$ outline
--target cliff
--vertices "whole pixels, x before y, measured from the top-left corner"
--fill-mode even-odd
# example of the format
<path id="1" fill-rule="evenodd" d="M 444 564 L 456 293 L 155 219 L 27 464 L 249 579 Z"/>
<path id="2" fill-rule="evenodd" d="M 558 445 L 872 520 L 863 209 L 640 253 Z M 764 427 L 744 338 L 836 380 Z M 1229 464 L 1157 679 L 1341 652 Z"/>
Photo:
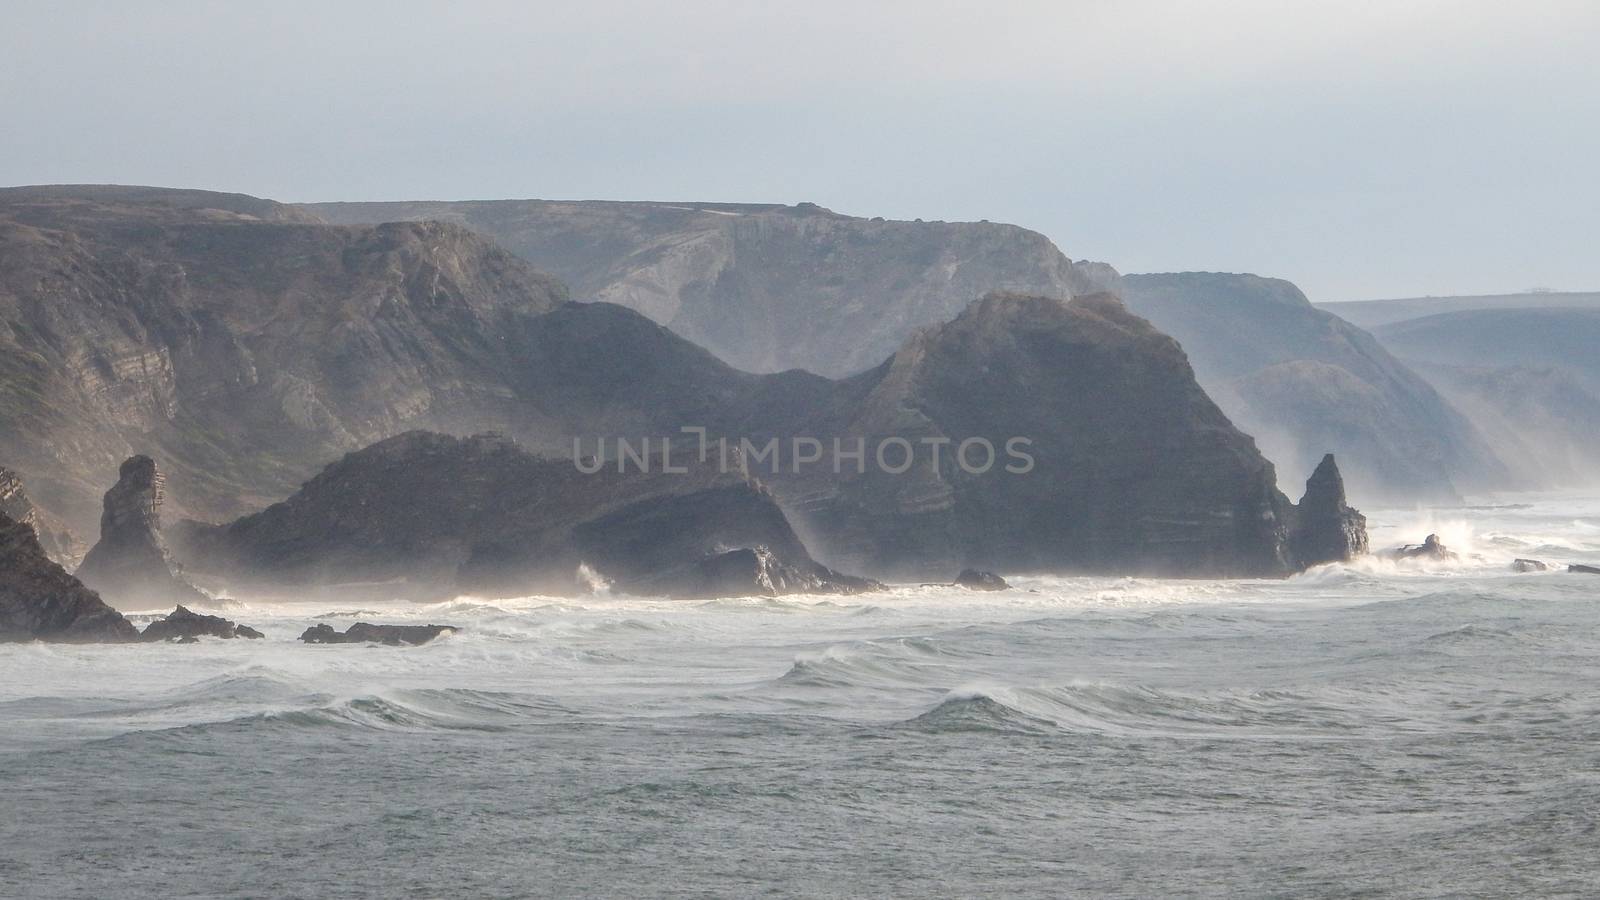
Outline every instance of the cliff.
<path id="1" fill-rule="evenodd" d="M 84 554 L 84 545 L 65 526 L 34 505 L 25 492 L 21 478 L 10 470 L 0 466 L 0 510 L 13 520 L 33 528 L 44 551 L 53 561 L 65 566 L 75 567 Z"/>
<path id="2" fill-rule="evenodd" d="M 1267 455 L 1289 470 L 1310 470 L 1329 447 L 1337 451 L 1354 494 L 1384 501 L 1450 501 L 1463 491 L 1505 485 L 1507 470 L 1480 432 L 1425 380 L 1389 353 L 1371 334 L 1313 306 L 1291 282 L 1252 275 L 1193 273 L 1123 276 L 1118 289 L 1130 308 L 1176 338 L 1191 357 L 1199 382 L 1238 426 L 1257 437 Z"/>
<path id="3" fill-rule="evenodd" d="M 808 203 L 797 205 L 505 200 L 468 202 L 327 203 L 302 207 L 333 222 L 357 224 L 435 219 L 457 223 L 489 236 L 512 252 L 571 285 L 577 299 L 610 302 L 636 309 L 744 371 L 771 372 L 800 368 L 834 377 L 856 373 L 880 363 L 915 329 L 952 318 L 983 292 L 1003 290 L 1065 298 L 1102 287 L 1110 267 L 1074 264 L 1042 235 L 1016 226 L 991 223 L 908 222 L 845 216 Z"/>
<path id="4" fill-rule="evenodd" d="M 508 382 L 519 367 L 503 337 L 518 317 L 546 312 L 562 301 L 562 287 L 474 233 L 437 222 L 335 228 L 291 207 L 238 195 L 142 188 L 70 186 L 0 189 L 0 456 L 25 478 L 34 501 L 82 532 L 91 532 L 99 512 L 100 475 L 137 452 L 162 458 L 181 512 L 208 516 L 236 515 L 283 495 L 336 454 L 419 424 L 443 427 L 517 419 Z"/>
<path id="5" fill-rule="evenodd" d="M 37 640 L 68 642 L 122 642 L 135 640 L 138 635 L 134 626 L 59 565 L 48 558 L 30 526 L 19 522 L 0 509 L 0 642 Z"/>
<path id="6" fill-rule="evenodd" d="M 879 368 L 841 384 L 827 433 L 865 437 L 870 447 L 886 436 L 902 436 L 917 446 L 917 463 L 904 474 L 847 471 L 842 478 L 773 476 L 779 495 L 793 497 L 825 558 L 878 575 L 928 579 L 957 565 L 999 571 L 1071 571 L 1193 576 L 1282 575 L 1295 568 L 1288 545 L 1293 505 L 1277 490 L 1274 468 L 1201 389 L 1179 344 L 1105 294 L 1071 300 L 997 293 L 984 297 L 950 323 L 921 331 Z M 960 443 L 979 437 L 996 449 L 992 468 L 978 473 L 988 455 L 974 443 L 963 466 Z M 1005 453 L 1011 439 L 1024 437 L 1029 463 Z M 936 464 L 931 450 L 942 442 L 943 452 Z"/>

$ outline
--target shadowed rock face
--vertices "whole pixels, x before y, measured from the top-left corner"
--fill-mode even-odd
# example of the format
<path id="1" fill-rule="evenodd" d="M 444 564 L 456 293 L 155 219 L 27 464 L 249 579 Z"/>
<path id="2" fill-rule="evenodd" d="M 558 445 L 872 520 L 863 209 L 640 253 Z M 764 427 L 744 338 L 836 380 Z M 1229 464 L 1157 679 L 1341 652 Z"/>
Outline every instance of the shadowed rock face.
<path id="1" fill-rule="evenodd" d="M 194 565 L 234 580 L 359 588 L 359 583 L 376 584 L 379 592 L 434 598 L 466 591 L 513 596 L 534 593 L 576 594 L 592 589 L 579 567 L 589 567 L 617 591 L 671 595 L 716 596 L 808 592 L 855 592 L 877 586 L 830 571 L 811 559 L 769 492 L 740 476 L 698 467 L 681 475 L 605 469 L 586 475 L 570 461 L 534 457 L 501 435 L 481 435 L 465 439 L 414 431 L 367 448 L 336 462 L 285 502 L 225 526 L 186 525 L 180 539 Z M 718 558 L 742 550 L 756 551 L 762 564 L 739 570 L 736 557 Z"/>
<path id="2" fill-rule="evenodd" d="M 1425 380 L 1391 355 L 1371 334 L 1313 306 L 1293 283 L 1241 274 L 1190 272 L 1123 276 L 1118 289 L 1130 308 L 1179 340 L 1193 363 L 1199 382 L 1239 427 L 1257 438 L 1266 453 L 1286 470 L 1309 470 L 1328 447 L 1337 450 L 1354 494 L 1372 498 L 1440 501 L 1456 499 L 1461 491 L 1505 485 L 1508 471 L 1477 429 Z"/>
<path id="3" fill-rule="evenodd" d="M 1368 541 L 1365 516 L 1347 505 L 1343 480 L 1332 453 L 1326 454 L 1306 484 L 1305 493 L 1297 508 L 1290 544 L 1292 557 L 1298 567 L 1303 568 L 1334 562 L 1344 562 L 1368 553 Z"/>
<path id="4" fill-rule="evenodd" d="M 161 531 L 160 510 L 164 497 L 164 480 L 154 461 L 146 456 L 135 456 L 122 463 L 117 484 L 105 494 L 99 542 L 91 549 L 76 573 L 83 582 L 123 607 L 154 603 L 206 601 L 207 597 L 177 575 Z"/>
<path id="5" fill-rule="evenodd" d="M 517 255 L 570 284 L 577 299 L 615 303 L 635 309 L 745 371 L 772 372 L 800 368 L 837 378 L 877 365 L 918 328 L 949 320 L 984 292 L 998 289 L 1064 298 L 1100 289 L 1113 273 L 1106 265 L 1074 264 L 1041 234 L 1005 224 L 888 221 L 841 215 L 811 204 L 780 205 L 509 200 L 478 202 L 328 203 L 303 206 L 330 221 L 351 224 L 434 219 L 459 223 L 491 237 Z"/>
<path id="6" fill-rule="evenodd" d="M 82 543 L 64 526 L 36 507 L 24 492 L 22 481 L 15 473 L 0 466 L 0 510 L 14 520 L 33 528 L 43 549 L 52 560 L 64 566 L 75 567 L 82 558 L 85 549 Z"/>
<path id="7" fill-rule="evenodd" d="M 137 631 L 134 626 L 45 554 L 31 527 L 0 511 L 0 642 L 37 640 L 67 642 L 123 642 L 137 639 Z"/>

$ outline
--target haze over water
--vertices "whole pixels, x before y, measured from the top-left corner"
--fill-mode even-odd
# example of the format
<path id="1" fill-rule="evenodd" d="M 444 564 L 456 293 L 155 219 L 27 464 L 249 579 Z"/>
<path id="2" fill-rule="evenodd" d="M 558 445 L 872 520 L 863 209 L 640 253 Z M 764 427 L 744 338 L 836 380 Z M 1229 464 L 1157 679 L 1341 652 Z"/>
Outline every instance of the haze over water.
<path id="1" fill-rule="evenodd" d="M 225 614 L 266 631 L 268 640 L 122 646 L 0 645 L 0 776 L 8 814 L 0 818 L 0 896 L 205 896 L 844 895 L 1110 894 L 1349 893 L 1591 895 L 1600 889 L 1593 853 L 1600 786 L 1600 578 L 1572 573 L 1511 574 L 1511 558 L 1600 563 L 1600 498 L 1540 495 L 1433 513 L 1370 509 L 1374 548 L 1416 541 L 1436 529 L 1464 558 L 1427 567 L 1368 559 L 1282 581 L 1169 581 L 1107 578 L 1013 578 L 1014 590 L 992 594 L 913 586 L 855 597 L 675 602 L 632 598 L 477 600 L 360 610 L 323 603 L 240 603 Z M 294 639 L 308 624 L 365 619 L 463 624 L 460 634 L 417 648 L 305 646 Z"/>

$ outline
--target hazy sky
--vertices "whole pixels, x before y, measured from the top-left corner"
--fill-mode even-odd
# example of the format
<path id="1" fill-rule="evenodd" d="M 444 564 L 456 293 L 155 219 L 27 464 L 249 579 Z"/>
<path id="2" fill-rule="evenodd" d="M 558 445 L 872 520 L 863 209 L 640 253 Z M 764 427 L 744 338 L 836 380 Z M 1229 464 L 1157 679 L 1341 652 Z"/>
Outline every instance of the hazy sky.
<path id="1" fill-rule="evenodd" d="M 1123 271 L 1224 270 L 1288 276 L 1316 300 L 1600 285 L 1600 0 L 1387 0 L 1380 2 L 1066 0 L 1044 3 L 792 2 L 542 3 L 0 3 L 0 183 L 109 182 L 204 187 L 290 200 L 526 197 L 816 202 L 842 212 L 899 218 L 1007 220 L 1046 232 L 1070 257 L 1108 260 Z"/>

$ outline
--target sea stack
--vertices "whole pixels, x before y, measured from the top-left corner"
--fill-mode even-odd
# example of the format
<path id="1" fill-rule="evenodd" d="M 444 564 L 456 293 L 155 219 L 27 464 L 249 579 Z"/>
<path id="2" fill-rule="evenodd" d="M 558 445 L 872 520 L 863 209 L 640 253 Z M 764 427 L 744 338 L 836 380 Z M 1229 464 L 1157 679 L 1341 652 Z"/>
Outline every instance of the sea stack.
<path id="1" fill-rule="evenodd" d="M 0 511 L 0 642 L 38 640 L 68 642 L 125 642 L 137 639 L 137 630 L 120 613 L 106 605 L 99 597 L 46 555 L 32 527 Z"/>
<path id="2" fill-rule="evenodd" d="M 159 605 L 206 602 L 209 598 L 179 576 L 162 536 L 159 509 L 163 500 L 164 479 L 153 459 L 139 454 L 122 463 L 117 484 L 105 494 L 99 542 L 91 549 L 76 573 L 83 583 L 104 595 L 112 603 L 124 606 Z"/>
<path id="3" fill-rule="evenodd" d="M 0 467 L 0 511 L 8 515 L 12 520 L 31 527 L 45 553 L 54 561 L 64 566 L 76 565 L 83 555 L 84 547 L 65 526 L 54 520 L 37 508 L 24 491 L 21 477 L 5 467 Z"/>
<path id="4" fill-rule="evenodd" d="M 1368 542 L 1365 517 L 1347 504 L 1344 482 L 1332 453 L 1327 453 L 1307 481 L 1305 493 L 1297 508 L 1296 525 L 1290 537 L 1290 550 L 1297 567 L 1303 569 L 1327 563 L 1348 561 L 1367 552 Z"/>

